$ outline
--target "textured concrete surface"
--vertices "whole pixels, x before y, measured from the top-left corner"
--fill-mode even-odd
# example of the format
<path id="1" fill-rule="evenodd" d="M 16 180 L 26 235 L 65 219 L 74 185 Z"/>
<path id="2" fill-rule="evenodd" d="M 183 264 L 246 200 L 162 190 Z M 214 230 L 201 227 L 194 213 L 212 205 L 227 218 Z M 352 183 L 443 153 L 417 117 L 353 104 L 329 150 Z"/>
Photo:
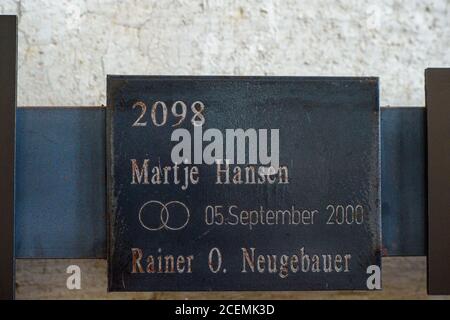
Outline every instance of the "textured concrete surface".
<path id="1" fill-rule="evenodd" d="M 0 0 L 0 14 L 17 14 L 19 18 L 19 75 L 18 104 L 30 106 L 88 106 L 105 104 L 106 74 L 227 75 L 323 75 L 346 76 L 380 76 L 382 105 L 424 105 L 424 69 L 431 66 L 450 66 L 450 0 L 339 0 L 268 0 L 264 1 L 190 0 L 165 1 L 101 0 Z M 426 298 L 426 264 L 424 258 L 384 259 L 383 279 L 385 290 L 373 293 L 336 292 L 330 293 L 218 293 L 211 294 L 193 293 L 106 294 L 106 262 L 101 260 L 72 261 L 68 260 L 19 260 L 17 264 L 17 295 L 19 299 L 42 298 L 141 298 L 148 299 L 171 298 L 353 298 Z M 68 291 L 65 286 L 66 277 L 65 268 L 72 263 L 80 265 L 83 274 L 81 291 Z"/>
<path id="2" fill-rule="evenodd" d="M 265 1 L 191 0 L 164 1 L 102 0 L 0 0 L 0 13 L 19 14 L 19 84 L 18 95 L 19 105 L 99 105 L 105 103 L 105 74 L 112 74 L 289 75 L 326 75 L 381 76 L 381 101 L 383 105 L 424 105 L 423 78 L 424 69 L 429 66 L 450 66 L 450 0 L 339 0 L 269 0 Z"/>

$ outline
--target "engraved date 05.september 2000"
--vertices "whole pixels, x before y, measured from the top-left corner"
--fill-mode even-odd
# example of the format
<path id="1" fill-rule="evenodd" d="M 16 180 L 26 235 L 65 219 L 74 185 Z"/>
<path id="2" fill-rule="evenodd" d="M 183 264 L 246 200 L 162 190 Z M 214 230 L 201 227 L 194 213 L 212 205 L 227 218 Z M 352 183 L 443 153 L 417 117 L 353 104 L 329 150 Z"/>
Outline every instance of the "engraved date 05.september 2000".
<path id="1" fill-rule="evenodd" d="M 207 205 L 204 211 L 204 220 L 207 225 L 228 225 L 233 226 L 238 225 L 242 225 L 252 229 L 257 226 L 268 225 L 266 226 L 277 225 L 291 225 L 295 226 L 302 225 L 313 225 L 317 223 L 324 223 L 328 225 L 362 225 L 364 222 L 364 217 L 365 213 L 362 205 L 332 205 L 330 204 L 325 207 L 325 213 L 321 215 L 320 210 L 302 209 L 296 208 L 294 205 L 287 209 L 265 209 L 262 205 L 257 209 L 248 210 L 242 209 L 235 205 L 224 206 L 222 205 Z"/>

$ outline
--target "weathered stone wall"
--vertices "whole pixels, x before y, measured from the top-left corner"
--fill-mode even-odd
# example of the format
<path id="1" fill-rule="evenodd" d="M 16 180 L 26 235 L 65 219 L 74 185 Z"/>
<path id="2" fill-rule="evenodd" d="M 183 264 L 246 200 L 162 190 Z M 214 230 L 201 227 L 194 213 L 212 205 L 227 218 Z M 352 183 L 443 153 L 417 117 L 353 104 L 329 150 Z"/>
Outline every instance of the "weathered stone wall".
<path id="1" fill-rule="evenodd" d="M 19 15 L 19 75 L 18 104 L 24 106 L 88 106 L 105 104 L 106 74 L 237 75 L 324 75 L 347 76 L 380 76 L 382 105 L 424 105 L 424 69 L 430 66 L 450 66 L 450 0 L 340 0 L 270 0 L 264 1 L 206 0 L 150 1 L 116 0 L 0 0 L 0 13 Z M 421 258 L 385 259 L 383 275 L 385 291 L 376 293 L 346 293 L 218 294 L 132 294 L 128 295 L 106 294 L 106 266 L 104 260 L 76 261 L 83 270 L 83 290 L 74 292 L 65 288 L 65 268 L 74 261 L 19 260 L 17 264 L 17 298 L 173 298 L 231 297 L 236 298 L 346 298 L 350 297 L 371 298 L 407 297 L 425 298 L 425 260 Z"/>
<path id="2" fill-rule="evenodd" d="M 0 13 L 14 13 L 19 15 L 19 105 L 99 105 L 105 103 L 105 74 L 244 75 L 326 75 L 381 76 L 381 101 L 383 105 L 424 105 L 423 73 L 426 66 L 450 66 L 450 0 L 444 0 L 313 0 L 269 0 L 263 1 L 209 0 L 146 1 L 128 0 L 0 0 Z"/>

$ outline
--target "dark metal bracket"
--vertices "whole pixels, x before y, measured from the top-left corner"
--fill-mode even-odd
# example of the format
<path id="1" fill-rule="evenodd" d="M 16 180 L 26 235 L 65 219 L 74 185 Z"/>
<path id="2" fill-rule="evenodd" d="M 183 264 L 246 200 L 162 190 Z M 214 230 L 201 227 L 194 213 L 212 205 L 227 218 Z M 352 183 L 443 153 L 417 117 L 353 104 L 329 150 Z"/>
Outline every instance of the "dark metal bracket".
<path id="1" fill-rule="evenodd" d="M 14 279 L 15 268 L 14 249 L 14 161 L 15 139 L 15 120 L 16 98 L 17 56 L 17 20 L 15 16 L 2 16 L 0 19 L 0 46 L 1 50 L 0 59 L 0 165 L 0 277 L 0 299 L 13 299 L 15 290 Z"/>
<path id="2" fill-rule="evenodd" d="M 450 223 L 450 69 L 428 69 L 425 74 L 426 90 L 427 117 L 428 175 L 428 253 L 428 292 L 432 294 L 450 294 L 450 276 L 448 272 L 450 268 L 450 235 L 449 231 Z"/>

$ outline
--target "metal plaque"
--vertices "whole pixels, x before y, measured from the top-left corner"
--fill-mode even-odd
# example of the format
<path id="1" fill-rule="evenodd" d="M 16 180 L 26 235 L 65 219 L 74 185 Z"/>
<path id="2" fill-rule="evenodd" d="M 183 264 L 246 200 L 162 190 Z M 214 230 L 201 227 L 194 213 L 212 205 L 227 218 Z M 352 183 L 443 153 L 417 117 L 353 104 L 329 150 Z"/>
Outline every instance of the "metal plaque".
<path id="1" fill-rule="evenodd" d="M 307 290 L 380 289 L 381 254 L 379 102 L 378 78 L 283 77 L 167 77 L 109 76 L 107 82 L 107 162 L 109 235 L 108 254 L 108 278 L 110 291 L 194 291 Z"/>

